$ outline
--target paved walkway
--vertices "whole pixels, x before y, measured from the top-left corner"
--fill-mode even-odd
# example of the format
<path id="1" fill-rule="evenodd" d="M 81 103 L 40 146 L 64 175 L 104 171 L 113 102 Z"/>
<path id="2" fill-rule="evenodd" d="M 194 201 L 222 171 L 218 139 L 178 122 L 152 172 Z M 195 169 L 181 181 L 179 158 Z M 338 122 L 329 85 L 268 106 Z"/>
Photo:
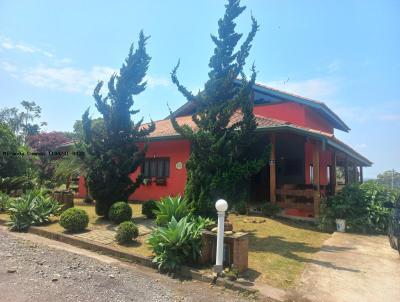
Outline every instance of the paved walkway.
<path id="1" fill-rule="evenodd" d="M 298 301 L 339 302 L 400 302 L 400 255 L 390 247 L 387 236 L 366 236 L 350 234 L 334 233 L 324 244 L 322 248 L 307 266 L 296 289 L 293 300 Z"/>
<path id="2" fill-rule="evenodd" d="M 75 234 L 72 235 L 72 236 L 86 240 L 94 241 L 105 245 L 109 245 L 117 242 L 116 241 L 115 237 L 118 226 L 114 226 L 110 225 L 106 229 L 102 228 L 96 228 L 89 230 L 91 231 Z M 156 227 L 154 222 L 150 220 L 146 219 L 135 219 L 135 223 L 137 224 L 139 232 L 139 236 L 143 236 L 147 235 L 153 231 Z"/>

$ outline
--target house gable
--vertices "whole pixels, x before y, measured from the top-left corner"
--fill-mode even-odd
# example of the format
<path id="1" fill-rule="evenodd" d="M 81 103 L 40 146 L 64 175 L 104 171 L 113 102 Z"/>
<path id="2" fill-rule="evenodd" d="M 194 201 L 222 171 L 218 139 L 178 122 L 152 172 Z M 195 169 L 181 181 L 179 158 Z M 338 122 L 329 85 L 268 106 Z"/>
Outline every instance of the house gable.
<path id="1" fill-rule="evenodd" d="M 252 97 L 254 104 L 254 113 L 263 116 L 287 121 L 296 124 L 300 126 L 322 131 L 332 133 L 334 128 L 348 132 L 350 129 L 332 110 L 323 103 L 282 91 L 258 83 L 253 86 L 253 93 Z M 194 102 L 187 102 L 172 114 L 176 117 L 190 115 L 194 113 L 196 109 Z"/>

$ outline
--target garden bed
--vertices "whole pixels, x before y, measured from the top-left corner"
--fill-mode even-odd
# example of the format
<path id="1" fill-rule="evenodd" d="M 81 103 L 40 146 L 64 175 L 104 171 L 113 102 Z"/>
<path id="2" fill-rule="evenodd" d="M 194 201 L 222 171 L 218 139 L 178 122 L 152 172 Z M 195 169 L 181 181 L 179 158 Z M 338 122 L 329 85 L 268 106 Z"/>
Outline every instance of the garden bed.
<path id="1" fill-rule="evenodd" d="M 229 219 L 233 225 L 234 230 L 249 233 L 249 270 L 242 275 L 246 279 L 260 286 L 267 284 L 281 288 L 289 288 L 298 280 L 306 264 L 312 261 L 313 254 L 320 250 L 323 243 L 331 235 L 320 232 L 310 224 L 292 221 L 285 219 L 273 219 L 252 215 L 238 215 L 230 214 Z M 96 215 L 94 205 L 86 204 L 79 200 L 75 202 L 75 207 L 85 210 L 89 217 L 89 224 L 86 231 L 78 234 L 73 234 L 72 237 L 88 241 L 92 241 L 107 246 L 125 253 L 147 257 L 151 256 L 151 252 L 145 242 L 151 229 L 154 225 L 154 221 L 146 218 L 141 213 L 141 204 L 130 204 L 133 211 L 133 220 L 139 227 L 139 236 L 136 241 L 128 245 L 119 245 L 113 238 L 116 225 Z M 58 218 L 53 218 L 51 224 L 36 228 L 55 233 L 68 234 L 58 223 Z M 0 214 L 0 219 L 5 220 L 9 219 L 7 214 Z M 201 268 L 202 273 L 210 273 L 210 268 Z"/>
<path id="2" fill-rule="evenodd" d="M 71 235 L 82 239 L 96 242 L 115 248 L 124 252 L 145 256 L 151 256 L 151 252 L 146 245 L 145 241 L 149 233 L 153 227 L 153 221 L 145 218 L 141 213 L 141 204 L 130 204 L 133 212 L 133 221 L 139 226 L 139 235 L 135 242 L 125 245 L 121 245 L 116 242 L 114 238 L 117 226 L 110 221 L 96 215 L 94 205 L 90 204 L 86 204 L 81 201 L 75 201 L 75 207 L 86 211 L 89 217 L 89 223 L 87 228 L 84 232 Z M 59 225 L 58 218 L 53 218 L 51 224 L 37 227 L 51 232 L 66 234 L 65 230 Z"/>

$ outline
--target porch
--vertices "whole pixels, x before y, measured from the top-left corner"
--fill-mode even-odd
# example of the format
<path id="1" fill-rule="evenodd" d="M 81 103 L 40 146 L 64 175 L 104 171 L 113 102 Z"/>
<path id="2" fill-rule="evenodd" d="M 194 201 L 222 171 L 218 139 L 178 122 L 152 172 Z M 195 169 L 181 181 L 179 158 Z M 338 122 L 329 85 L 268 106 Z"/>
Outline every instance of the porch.
<path id="1" fill-rule="evenodd" d="M 321 200 L 329 195 L 333 195 L 347 184 L 363 182 L 363 167 L 372 164 L 346 145 L 332 136 L 310 134 L 305 131 L 296 133 L 292 131 L 276 131 L 266 134 L 266 141 L 271 147 L 269 162 L 258 174 L 253 176 L 251 182 L 251 201 L 259 204 L 268 201 L 275 203 L 283 209 L 280 215 L 289 218 L 299 218 L 312 221 L 319 216 L 319 211 Z"/>

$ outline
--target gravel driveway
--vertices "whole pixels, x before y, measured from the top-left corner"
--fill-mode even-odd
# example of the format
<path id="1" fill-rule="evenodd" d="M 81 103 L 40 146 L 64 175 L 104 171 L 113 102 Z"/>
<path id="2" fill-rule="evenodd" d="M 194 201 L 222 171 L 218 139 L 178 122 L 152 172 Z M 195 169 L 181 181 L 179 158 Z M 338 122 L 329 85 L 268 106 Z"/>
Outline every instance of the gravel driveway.
<path id="1" fill-rule="evenodd" d="M 387 236 L 372 236 L 341 233 L 336 232 L 326 241 L 321 249 L 307 266 L 302 276 L 295 295 L 295 301 L 335 302 L 400 302 L 400 258 L 397 252 L 391 249 Z"/>
<path id="2" fill-rule="evenodd" d="M 248 299 L 233 292 L 211 287 L 205 283 L 192 281 L 181 282 L 159 274 L 153 270 L 131 264 L 125 264 L 115 259 L 53 241 L 30 234 L 13 234 L 0 227 L 0 301 L 47 301 L 55 302 L 60 301 L 202 301 L 248 301 Z"/>

